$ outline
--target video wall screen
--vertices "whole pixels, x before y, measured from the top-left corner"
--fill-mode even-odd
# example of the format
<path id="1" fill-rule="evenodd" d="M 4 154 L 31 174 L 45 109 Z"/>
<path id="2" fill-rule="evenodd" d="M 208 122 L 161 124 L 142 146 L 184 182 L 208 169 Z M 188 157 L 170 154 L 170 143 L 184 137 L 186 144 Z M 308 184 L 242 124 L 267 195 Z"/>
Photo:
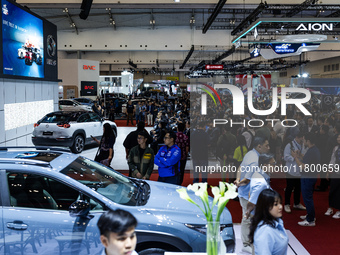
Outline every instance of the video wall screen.
<path id="1" fill-rule="evenodd" d="M 21 6 L 9 0 L 1 0 L 1 19 L 2 21 L 1 26 L 2 30 L 1 37 L 2 44 L 1 55 L 1 75 L 5 77 L 25 77 L 52 80 L 57 80 L 56 31 L 56 26 L 46 20 L 35 15 Z M 51 51 L 51 37 L 53 38 L 52 42 L 54 49 L 52 49 L 53 55 L 52 57 L 50 53 Z M 45 71 L 47 67 L 48 72 Z"/>

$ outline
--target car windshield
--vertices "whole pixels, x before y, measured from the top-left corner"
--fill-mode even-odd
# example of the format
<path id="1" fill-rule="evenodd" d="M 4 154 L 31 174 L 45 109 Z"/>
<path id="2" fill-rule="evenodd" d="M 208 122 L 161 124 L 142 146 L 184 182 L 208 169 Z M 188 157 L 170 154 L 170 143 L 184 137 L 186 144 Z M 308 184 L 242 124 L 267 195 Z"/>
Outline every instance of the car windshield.
<path id="1" fill-rule="evenodd" d="M 140 205 L 141 198 L 140 193 L 141 188 L 138 182 L 133 182 L 128 178 L 98 163 L 82 157 L 78 157 L 78 158 L 60 172 L 89 187 L 114 202 L 120 204 L 133 206 Z"/>

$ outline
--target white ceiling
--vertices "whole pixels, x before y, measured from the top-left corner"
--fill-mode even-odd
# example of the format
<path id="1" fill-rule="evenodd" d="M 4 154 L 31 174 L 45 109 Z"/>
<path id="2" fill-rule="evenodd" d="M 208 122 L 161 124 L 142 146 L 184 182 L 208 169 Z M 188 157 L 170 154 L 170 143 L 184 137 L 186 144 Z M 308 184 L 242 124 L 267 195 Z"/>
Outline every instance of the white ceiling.
<path id="1" fill-rule="evenodd" d="M 76 34 L 87 33 L 101 29 L 121 31 L 125 29 L 163 29 L 167 27 L 176 28 L 185 28 L 201 32 L 215 8 L 219 0 L 181 0 L 179 4 L 171 0 L 126 0 L 114 1 L 94 0 L 91 9 L 89 16 L 86 20 L 79 19 L 81 0 L 72 0 L 68 1 L 58 0 L 51 1 L 27 0 L 18 0 L 17 2 L 29 8 L 35 13 L 45 18 L 57 26 L 59 33 L 71 32 Z M 266 8 L 256 18 L 279 18 L 287 16 L 294 18 L 313 18 L 340 17 L 340 6 L 338 0 L 329 0 L 319 1 L 311 0 L 301 1 L 287 0 L 281 5 L 279 1 L 268 0 Z M 232 31 L 259 6 L 261 0 L 228 0 L 211 25 L 207 33 L 213 30 Z M 205 50 L 195 51 L 192 57 L 196 62 L 190 64 L 192 68 L 204 59 L 207 63 L 229 50 L 232 45 L 230 41 L 224 45 L 213 46 L 209 44 L 200 46 Z M 265 41 L 276 36 L 278 29 L 282 27 L 282 23 L 273 23 L 268 27 L 259 27 L 259 34 Z M 186 45 L 181 51 L 185 54 L 175 54 L 178 62 L 183 62 L 191 45 Z M 73 47 L 72 50 L 64 49 L 70 53 L 80 50 L 92 52 L 97 50 Z M 289 29 L 279 31 L 281 35 L 292 33 Z M 159 49 L 158 52 L 171 53 L 168 49 Z M 338 34 L 340 29 L 336 27 L 332 34 Z M 241 39 L 246 42 L 252 38 Z M 242 49 L 247 52 L 247 47 Z M 301 8 L 301 11 L 293 12 Z M 169 35 L 170 38 L 177 35 Z M 150 21 L 155 20 L 151 25 Z M 127 56 L 131 56 L 130 52 Z"/>

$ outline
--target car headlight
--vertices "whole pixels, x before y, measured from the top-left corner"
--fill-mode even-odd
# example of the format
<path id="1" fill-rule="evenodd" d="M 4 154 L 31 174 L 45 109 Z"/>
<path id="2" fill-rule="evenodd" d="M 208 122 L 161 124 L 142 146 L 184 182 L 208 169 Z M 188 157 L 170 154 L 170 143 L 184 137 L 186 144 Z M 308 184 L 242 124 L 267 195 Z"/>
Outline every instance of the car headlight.
<path id="1" fill-rule="evenodd" d="M 194 230 L 199 232 L 203 234 L 206 234 L 207 226 L 206 224 L 183 224 L 187 227 Z M 227 227 L 229 226 L 226 224 L 220 224 L 220 232 L 221 232 Z"/>

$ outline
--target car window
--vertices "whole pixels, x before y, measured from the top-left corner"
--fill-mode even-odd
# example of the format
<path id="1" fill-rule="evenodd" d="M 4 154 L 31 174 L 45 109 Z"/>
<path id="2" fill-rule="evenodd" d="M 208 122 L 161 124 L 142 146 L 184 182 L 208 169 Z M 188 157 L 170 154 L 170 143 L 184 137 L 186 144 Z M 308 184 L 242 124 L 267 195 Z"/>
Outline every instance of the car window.
<path id="1" fill-rule="evenodd" d="M 61 114 L 57 113 L 52 113 L 48 114 L 42 118 L 39 122 L 40 123 L 67 123 L 71 121 L 75 121 L 77 120 L 79 116 L 79 112 L 75 112 L 73 113 L 65 113 Z"/>
<path id="2" fill-rule="evenodd" d="M 82 157 L 78 157 L 78 158 L 60 172 L 93 189 L 110 200 L 119 204 L 134 206 L 139 203 L 139 188 L 137 184 L 133 182 L 128 178 L 98 163 Z"/>
<path id="3" fill-rule="evenodd" d="M 102 120 L 100 116 L 94 113 L 89 113 L 91 120 L 92 121 L 96 122 L 100 122 Z"/>
<path id="4" fill-rule="evenodd" d="M 86 113 L 86 114 L 81 115 L 78 120 L 78 122 L 89 122 L 90 120 L 90 118 L 89 114 Z"/>
<path id="5" fill-rule="evenodd" d="M 79 193 L 79 191 L 59 181 L 37 174 L 29 174 L 21 172 L 9 172 L 7 175 L 11 207 L 25 207 L 42 209 L 61 210 L 68 210 L 70 205 L 77 200 L 85 200 L 89 202 L 91 206 L 91 210 L 103 210 L 103 206 L 99 203 L 85 195 Z"/>
<path id="6" fill-rule="evenodd" d="M 73 105 L 73 102 L 71 101 L 63 101 L 62 104 L 65 105 Z"/>
<path id="7" fill-rule="evenodd" d="M 45 123 L 65 123 L 69 121 L 70 117 L 71 116 L 65 115 L 61 115 L 49 114 L 45 116 L 40 122 Z"/>

